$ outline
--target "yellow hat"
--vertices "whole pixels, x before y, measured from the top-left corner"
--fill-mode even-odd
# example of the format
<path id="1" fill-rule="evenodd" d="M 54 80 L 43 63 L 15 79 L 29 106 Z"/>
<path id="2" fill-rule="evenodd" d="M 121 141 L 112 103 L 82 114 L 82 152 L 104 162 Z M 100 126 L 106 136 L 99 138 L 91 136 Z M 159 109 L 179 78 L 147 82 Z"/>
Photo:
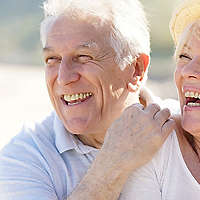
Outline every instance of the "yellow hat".
<path id="1" fill-rule="evenodd" d="M 170 31 L 175 44 L 176 46 L 179 39 L 180 37 L 186 27 L 190 24 L 191 24 L 197 20 L 200 19 L 200 0 L 182 0 L 184 1 L 180 4 L 172 15 L 172 17 L 170 21 Z"/>

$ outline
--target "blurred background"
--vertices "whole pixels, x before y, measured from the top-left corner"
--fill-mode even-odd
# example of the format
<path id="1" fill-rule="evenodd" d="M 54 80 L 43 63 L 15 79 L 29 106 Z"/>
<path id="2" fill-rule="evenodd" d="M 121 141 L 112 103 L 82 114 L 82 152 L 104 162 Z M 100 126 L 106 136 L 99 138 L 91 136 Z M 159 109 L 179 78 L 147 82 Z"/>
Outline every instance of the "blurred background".
<path id="1" fill-rule="evenodd" d="M 43 0 L 2 0 L 0 7 L 0 95 L 0 148 L 9 141 L 11 137 L 15 135 L 20 129 L 25 121 L 35 120 L 41 117 L 46 113 L 51 111 L 52 109 L 45 86 L 44 74 L 44 70 L 40 40 L 39 35 L 40 22 L 43 17 L 42 8 L 41 10 Z M 180 0 L 169 0 L 165 1 L 161 0 L 141 0 L 143 4 L 149 20 L 151 29 L 151 46 L 152 50 L 151 57 L 151 67 L 149 73 L 149 78 L 147 85 L 155 94 L 163 98 L 177 98 L 176 91 L 173 80 L 173 74 L 174 68 L 173 55 L 174 49 L 172 39 L 171 39 L 168 27 L 170 17 L 173 10 L 176 5 Z"/>

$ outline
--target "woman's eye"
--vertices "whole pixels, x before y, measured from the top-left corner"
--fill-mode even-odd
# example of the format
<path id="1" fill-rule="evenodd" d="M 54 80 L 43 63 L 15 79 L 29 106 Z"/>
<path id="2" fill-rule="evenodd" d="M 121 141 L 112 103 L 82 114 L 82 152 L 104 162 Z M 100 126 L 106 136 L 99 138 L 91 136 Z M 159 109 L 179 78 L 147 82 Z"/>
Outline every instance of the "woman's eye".
<path id="1" fill-rule="evenodd" d="M 191 60 L 193 59 L 189 56 L 184 54 L 182 54 L 178 56 L 180 57 L 178 58 L 182 59 L 182 58 Z"/>

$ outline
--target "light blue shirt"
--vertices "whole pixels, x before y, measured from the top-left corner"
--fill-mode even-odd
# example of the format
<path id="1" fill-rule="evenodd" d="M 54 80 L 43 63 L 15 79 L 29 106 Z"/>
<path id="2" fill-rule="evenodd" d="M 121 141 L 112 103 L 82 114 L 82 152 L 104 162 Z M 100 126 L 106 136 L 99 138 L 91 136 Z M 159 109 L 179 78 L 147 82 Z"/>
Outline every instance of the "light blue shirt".
<path id="1" fill-rule="evenodd" d="M 67 198 L 83 177 L 89 167 L 97 154 L 98 150 L 92 147 L 83 144 L 76 136 L 69 133 L 62 124 L 62 123 L 54 112 L 44 120 L 31 126 L 25 126 L 19 134 L 11 140 L 9 144 L 4 147 L 0 153 L 0 200 L 66 200 Z"/>
<path id="2" fill-rule="evenodd" d="M 22 130 L 0 153 L 0 200 L 66 200 L 67 198 L 84 176 L 95 157 L 98 152 L 98 150 L 92 147 L 85 145 L 74 135 L 69 133 L 64 127 L 62 123 L 54 112 L 44 120 L 31 126 L 25 126 Z M 155 102 L 161 105 L 162 108 L 167 107 L 171 108 L 172 113 L 176 113 L 179 109 L 179 105 L 177 101 L 171 100 L 162 101 L 158 98 L 151 96 L 147 90 L 143 90 L 140 94 L 141 97 L 147 101 L 147 103 Z"/>

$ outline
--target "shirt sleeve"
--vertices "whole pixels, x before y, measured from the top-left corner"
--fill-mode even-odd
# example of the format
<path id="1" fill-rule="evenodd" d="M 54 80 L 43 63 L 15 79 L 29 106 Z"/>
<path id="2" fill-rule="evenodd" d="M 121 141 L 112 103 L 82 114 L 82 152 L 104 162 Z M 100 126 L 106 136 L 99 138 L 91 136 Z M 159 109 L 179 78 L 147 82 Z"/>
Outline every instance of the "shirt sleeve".
<path id="1" fill-rule="evenodd" d="M 39 152 L 32 146 L 22 141 L 13 141 L 4 148 L 0 153 L 0 199 L 3 200 L 58 200 L 54 187 L 50 178 L 47 171 L 41 164 L 41 156 Z"/>

